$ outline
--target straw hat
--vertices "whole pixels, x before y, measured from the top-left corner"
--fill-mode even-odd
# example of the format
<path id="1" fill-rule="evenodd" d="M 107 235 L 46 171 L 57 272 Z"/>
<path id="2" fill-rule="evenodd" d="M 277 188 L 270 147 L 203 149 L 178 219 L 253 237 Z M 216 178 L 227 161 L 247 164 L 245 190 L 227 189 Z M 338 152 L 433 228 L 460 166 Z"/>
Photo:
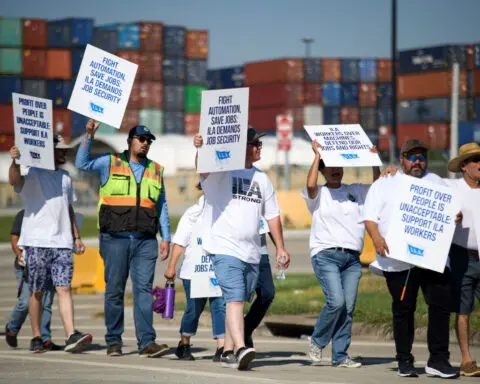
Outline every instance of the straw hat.
<path id="1" fill-rule="evenodd" d="M 472 143 L 468 143 L 461 146 L 459 150 L 458 156 L 449 161 L 448 166 L 448 170 L 451 172 L 461 172 L 462 162 L 469 158 L 480 154 L 480 147 L 477 143 L 473 142 Z"/>

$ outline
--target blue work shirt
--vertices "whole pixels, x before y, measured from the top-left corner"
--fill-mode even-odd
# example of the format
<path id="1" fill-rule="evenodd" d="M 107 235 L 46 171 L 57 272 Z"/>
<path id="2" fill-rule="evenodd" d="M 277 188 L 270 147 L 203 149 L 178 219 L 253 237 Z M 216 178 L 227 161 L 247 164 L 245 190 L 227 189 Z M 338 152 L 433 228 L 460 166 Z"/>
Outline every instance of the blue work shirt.
<path id="1" fill-rule="evenodd" d="M 75 166 L 79 169 L 91 172 L 99 172 L 102 186 L 107 182 L 110 174 L 110 154 L 103 154 L 90 160 L 90 154 L 92 139 L 89 139 L 84 139 L 79 147 L 77 154 L 76 153 Z M 170 227 L 170 222 L 168 214 L 168 209 L 165 189 L 162 176 L 162 189 L 156 206 L 159 217 L 159 227 L 162 240 L 170 242 L 171 240 Z M 139 163 L 137 163 L 129 159 L 129 164 L 137 182 L 140 183 L 146 166 L 146 159 Z"/>

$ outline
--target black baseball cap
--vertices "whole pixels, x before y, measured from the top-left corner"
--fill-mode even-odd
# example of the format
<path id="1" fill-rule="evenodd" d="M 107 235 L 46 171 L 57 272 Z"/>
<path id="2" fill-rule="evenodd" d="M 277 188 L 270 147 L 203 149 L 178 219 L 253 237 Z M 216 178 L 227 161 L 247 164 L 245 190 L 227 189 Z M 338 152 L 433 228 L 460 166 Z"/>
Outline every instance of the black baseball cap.
<path id="1" fill-rule="evenodd" d="M 147 136 L 151 137 L 152 140 L 155 140 L 156 138 L 146 126 L 140 125 L 138 125 L 130 129 L 128 137 L 131 138 L 132 138 L 135 136 Z"/>
<path id="2" fill-rule="evenodd" d="M 248 129 L 247 138 L 247 144 L 251 144 L 253 143 L 262 137 L 266 135 L 266 133 L 265 132 L 261 133 L 258 133 L 253 127 L 249 127 Z"/>
<path id="3" fill-rule="evenodd" d="M 425 151 L 428 151 L 428 146 L 420 140 L 418 139 L 411 139 L 409 140 L 408 140 L 402 145 L 401 150 L 401 154 L 407 153 L 415 149 L 421 149 Z"/>

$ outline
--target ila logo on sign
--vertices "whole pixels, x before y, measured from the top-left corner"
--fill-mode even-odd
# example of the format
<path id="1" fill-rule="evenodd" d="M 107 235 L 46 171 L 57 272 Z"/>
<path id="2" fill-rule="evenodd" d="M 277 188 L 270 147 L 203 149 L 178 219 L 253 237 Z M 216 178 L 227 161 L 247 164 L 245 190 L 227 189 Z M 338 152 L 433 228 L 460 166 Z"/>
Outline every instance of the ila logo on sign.
<path id="1" fill-rule="evenodd" d="M 92 102 L 90 102 L 90 110 L 95 113 L 102 114 L 104 113 L 104 108 Z"/>
<path id="2" fill-rule="evenodd" d="M 408 251 L 410 255 L 414 256 L 423 257 L 424 255 L 424 249 L 419 248 L 410 244 L 408 244 Z"/>
<path id="3" fill-rule="evenodd" d="M 341 156 L 348 160 L 354 159 L 358 159 L 359 158 L 358 154 L 341 154 Z"/>

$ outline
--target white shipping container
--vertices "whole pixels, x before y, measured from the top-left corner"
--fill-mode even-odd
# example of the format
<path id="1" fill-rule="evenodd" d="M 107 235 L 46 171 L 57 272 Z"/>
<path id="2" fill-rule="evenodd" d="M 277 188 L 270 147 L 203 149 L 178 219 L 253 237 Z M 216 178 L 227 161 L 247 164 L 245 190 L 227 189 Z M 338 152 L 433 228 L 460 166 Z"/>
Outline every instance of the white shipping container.
<path id="1" fill-rule="evenodd" d="M 322 125 L 323 123 L 323 107 L 320 105 L 305 105 L 304 108 L 304 125 Z"/>

